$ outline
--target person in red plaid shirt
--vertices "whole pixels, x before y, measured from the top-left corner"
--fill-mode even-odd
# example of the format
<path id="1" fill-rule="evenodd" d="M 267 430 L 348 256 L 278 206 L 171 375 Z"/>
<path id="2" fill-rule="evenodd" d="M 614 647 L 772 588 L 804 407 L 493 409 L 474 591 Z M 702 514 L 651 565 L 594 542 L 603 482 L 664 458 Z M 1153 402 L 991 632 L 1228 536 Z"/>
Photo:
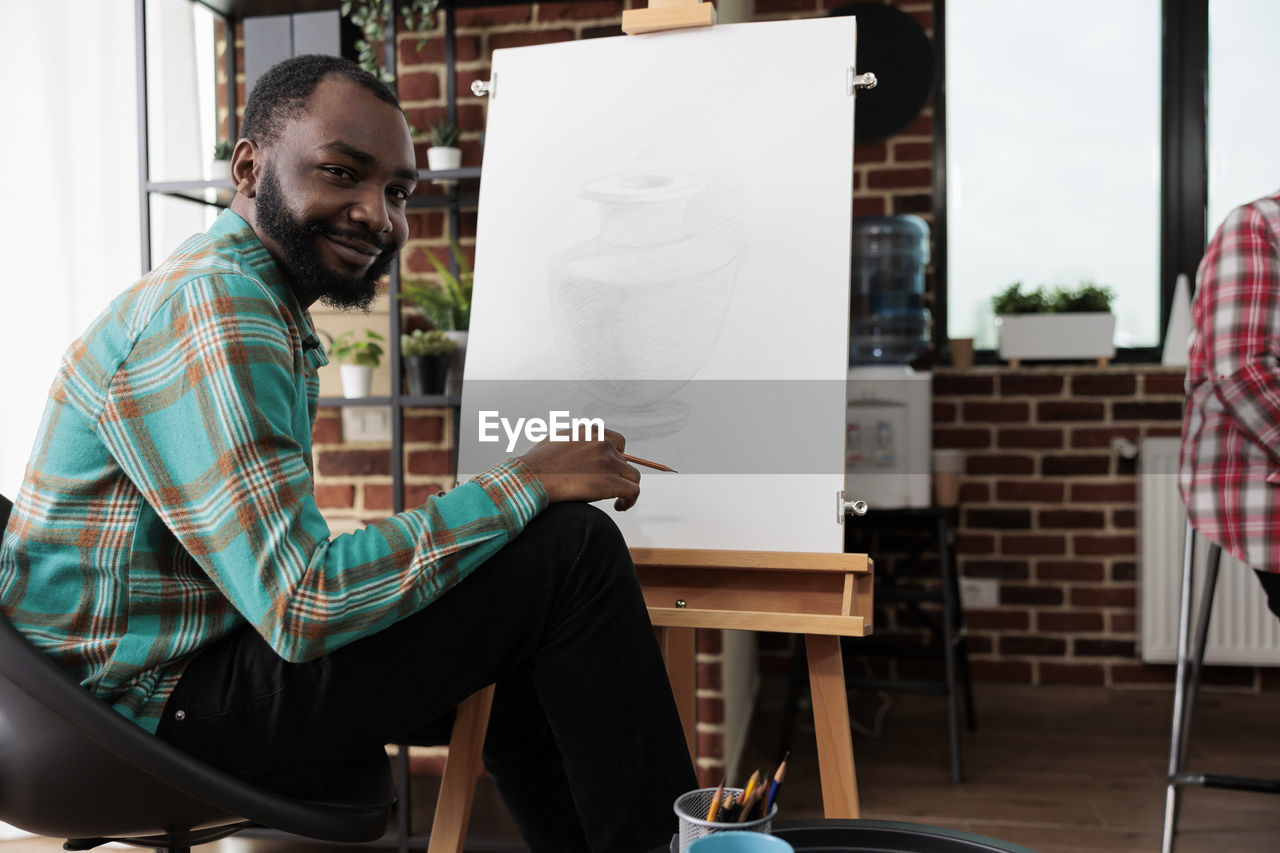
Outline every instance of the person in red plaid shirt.
<path id="1" fill-rule="evenodd" d="M 1181 444 L 1180 487 L 1192 526 L 1242 562 L 1254 568 L 1266 592 L 1270 609 L 1280 617 L 1280 192 L 1237 208 L 1228 216 L 1210 242 L 1197 274 L 1197 289 L 1193 307 L 1193 329 L 1185 387 L 1187 395 Z"/>

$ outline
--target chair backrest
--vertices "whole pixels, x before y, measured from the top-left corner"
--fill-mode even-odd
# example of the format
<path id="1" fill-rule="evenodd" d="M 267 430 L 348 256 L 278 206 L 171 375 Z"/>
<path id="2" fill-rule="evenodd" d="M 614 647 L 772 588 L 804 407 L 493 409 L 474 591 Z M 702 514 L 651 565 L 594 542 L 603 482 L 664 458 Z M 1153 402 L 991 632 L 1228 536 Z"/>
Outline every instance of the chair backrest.
<path id="1" fill-rule="evenodd" d="M 180 836 L 192 829 L 249 821 L 311 838 L 349 842 L 373 840 L 383 834 L 393 796 L 388 760 L 380 750 L 346 774 L 342 787 L 320 802 L 291 799 L 252 785 L 198 761 L 140 728 L 91 695 L 26 640 L 0 611 L 0 820 L 41 835 L 68 838 L 135 838 Z M 0 495 L 0 533 L 12 506 Z"/>

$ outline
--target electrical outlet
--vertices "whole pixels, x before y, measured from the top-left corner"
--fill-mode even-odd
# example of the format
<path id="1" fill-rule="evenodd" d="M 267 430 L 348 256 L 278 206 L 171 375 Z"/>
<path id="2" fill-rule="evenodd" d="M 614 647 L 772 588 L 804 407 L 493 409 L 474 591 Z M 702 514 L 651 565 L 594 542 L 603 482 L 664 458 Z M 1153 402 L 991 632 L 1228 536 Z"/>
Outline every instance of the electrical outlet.
<path id="1" fill-rule="evenodd" d="M 347 406 L 341 409 L 344 442 L 371 442 L 388 443 L 391 439 L 391 415 L 390 407 Z"/>
<path id="2" fill-rule="evenodd" d="M 962 605 L 965 609 L 976 608 L 987 608 L 996 607 L 999 603 L 999 588 L 998 581 L 994 579 L 974 578 L 962 578 L 959 585 Z"/>

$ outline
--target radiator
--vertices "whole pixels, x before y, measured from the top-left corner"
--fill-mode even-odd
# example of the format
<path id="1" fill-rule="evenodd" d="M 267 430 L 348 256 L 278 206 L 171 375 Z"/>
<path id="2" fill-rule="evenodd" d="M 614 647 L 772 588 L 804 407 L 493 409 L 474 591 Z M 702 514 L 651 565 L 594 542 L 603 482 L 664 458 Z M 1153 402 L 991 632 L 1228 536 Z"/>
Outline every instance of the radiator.
<path id="1" fill-rule="evenodd" d="M 1146 438 L 1142 443 L 1139 462 L 1140 554 L 1140 640 L 1142 661 L 1154 663 L 1176 662 L 1181 568 L 1186 514 L 1177 489 L 1179 438 Z M 1224 552 L 1221 561 L 1205 655 L 1206 664 L 1280 665 L 1280 621 L 1266 607 L 1264 593 L 1252 570 Z M 1198 535 L 1197 540 L 1192 617 L 1194 621 L 1203 583 L 1207 539 Z"/>

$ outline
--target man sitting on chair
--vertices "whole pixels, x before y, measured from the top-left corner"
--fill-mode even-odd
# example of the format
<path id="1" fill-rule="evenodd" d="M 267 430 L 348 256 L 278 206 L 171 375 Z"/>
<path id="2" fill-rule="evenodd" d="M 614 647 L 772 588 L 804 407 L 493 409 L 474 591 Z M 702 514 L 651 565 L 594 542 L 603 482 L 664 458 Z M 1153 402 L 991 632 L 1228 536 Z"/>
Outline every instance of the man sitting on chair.
<path id="1" fill-rule="evenodd" d="M 331 536 L 314 498 L 311 439 L 323 355 L 307 308 L 315 302 L 368 309 L 379 281 L 408 237 L 406 206 L 417 176 L 410 130 L 391 90 L 352 63 L 332 57 L 306 56 L 284 61 L 260 78 L 249 99 L 231 167 L 236 193 L 230 209 L 112 303 L 69 350 L 55 380 L 0 556 L 0 606 L 19 630 L 94 694 L 145 729 L 215 766 L 282 792 L 314 797 L 353 758 L 389 742 L 409 741 L 476 689 L 497 682 L 484 759 L 528 846 L 536 851 L 642 851 L 667 843 L 675 828 L 672 801 L 697 782 L 627 546 L 609 518 L 586 502 L 609 499 L 626 510 L 639 496 L 639 473 L 622 457 L 623 437 L 545 443 L 424 504 L 349 534 Z"/>
<path id="2" fill-rule="evenodd" d="M 1254 568 L 1266 592 L 1270 609 L 1280 617 L 1280 197 L 1279 193 L 1237 208 L 1229 215 L 1210 242 L 1200 266 L 1193 310 L 1193 331 L 1186 380 L 1187 395 L 1181 453 L 1180 486 L 1192 526 L 1242 562 Z"/>

